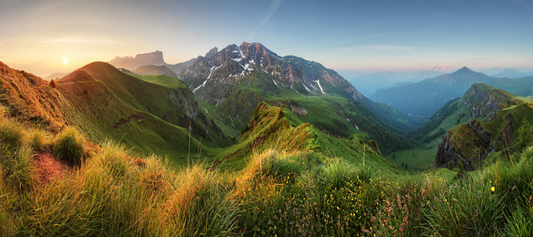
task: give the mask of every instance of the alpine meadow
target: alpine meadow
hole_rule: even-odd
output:
[[[167,1],[81,1],[49,0],[35,2],[0,0],[0,19],[3,23],[0,41],[0,236],[533,236],[533,44],[533,2],[529,0],[503,1],[390,1],[296,1],[283,0],[261,1]]]

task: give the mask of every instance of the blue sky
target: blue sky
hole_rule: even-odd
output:
[[[213,47],[222,48],[230,44],[239,44],[243,42],[259,42],[280,55],[295,55],[318,62],[329,68],[342,71],[403,70],[413,70],[442,64],[455,67],[487,68],[499,66],[521,68],[533,68],[533,0],[505,0],[497,1],[485,0],[439,1],[422,0],[396,1],[369,0],[361,1],[301,1],[297,0],[249,1],[238,0],[220,1],[125,1],[96,0],[88,1],[0,0],[0,21],[2,25],[0,36],[0,60],[9,65],[35,73],[41,76],[54,72],[68,71],[94,61],[108,61],[115,56],[123,56],[162,50],[167,63],[178,63],[204,54]],[[66,57],[69,63],[62,63]]]

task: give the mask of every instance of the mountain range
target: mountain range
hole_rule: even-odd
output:
[[[481,84],[474,84],[466,91],[462,97],[453,99],[431,116],[426,122],[416,129],[409,132],[414,139],[423,143],[428,143],[441,136],[458,124],[466,124],[472,119],[476,119],[487,122],[491,119],[495,117],[499,109],[500,104],[517,97],[501,89],[497,89],[487,84],[479,83]]]
[[[362,75],[348,79],[352,84],[357,86],[357,87],[364,95],[368,96],[376,91],[376,90],[394,86],[394,84],[399,83],[413,83],[428,78],[436,77],[437,76],[455,71],[454,67],[442,65],[438,65],[431,68],[423,68],[418,70],[398,71],[391,71],[381,70],[375,73]]]
[[[408,85],[386,89],[381,89],[368,97],[372,100],[385,103],[397,109],[406,115],[412,117],[428,117],[434,113],[449,101],[454,98],[461,97],[466,90],[474,83],[480,83],[487,82],[493,78],[480,73],[475,72],[465,67],[453,73],[426,79],[420,82]]]
[[[453,73],[447,74],[433,78],[426,79],[420,82],[392,88],[378,90],[377,92],[369,96],[370,99],[387,104],[397,109],[412,119],[422,118],[426,118],[430,116],[452,99],[460,97],[468,90],[473,83],[485,83],[517,95],[526,96],[532,95],[533,77],[525,77],[512,79],[510,78],[494,78],[481,73],[475,72],[463,66],[463,68]]]
[[[164,66],[170,69],[179,67],[179,71],[174,71],[188,86],[200,103],[227,133],[231,137],[238,137],[240,132],[252,117],[254,110],[262,100],[272,105],[284,105],[299,116],[302,120],[313,124],[323,131],[338,136],[347,137],[354,133],[362,133],[381,142],[384,150],[390,149],[394,140],[404,140],[400,146],[406,146],[410,142],[402,137],[402,129],[410,128],[414,125],[402,114],[387,105],[371,101],[358,92],[349,82],[345,80],[333,70],[325,68],[321,64],[293,56],[280,56],[258,43],[248,43],[244,42],[240,45],[230,45],[221,50],[214,48],[204,55],[184,63]]]

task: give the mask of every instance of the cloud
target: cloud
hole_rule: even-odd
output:
[[[262,20],[252,31],[248,39],[249,42],[252,39],[259,27],[262,27],[277,10],[282,1],[283,0],[273,0],[271,5],[270,6],[264,13],[265,16]]]

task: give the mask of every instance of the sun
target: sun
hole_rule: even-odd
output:
[[[62,60],[64,64],[67,64],[69,60],[69,59],[65,57],[66,58],[62,58],[64,59]]]

